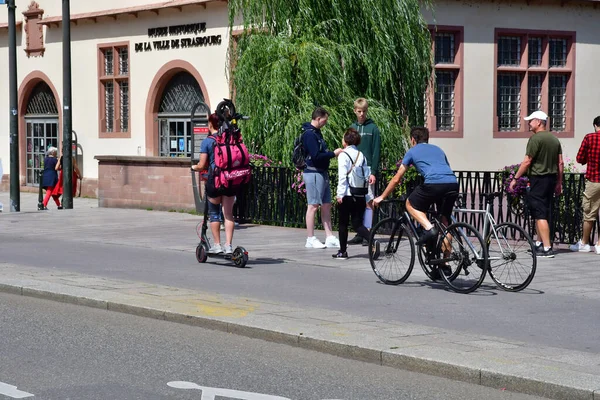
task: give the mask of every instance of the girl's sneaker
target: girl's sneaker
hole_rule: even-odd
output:
[[[341,250],[336,253],[337,254],[332,255],[333,258],[336,259],[344,260],[349,258],[347,252],[342,252]]]
[[[326,247],[331,248],[339,248],[340,246],[340,244],[338,238],[334,236],[328,236],[325,241],[325,243]]]
[[[218,254],[223,253],[223,249],[221,245],[219,244],[213,244],[208,251],[209,254]]]

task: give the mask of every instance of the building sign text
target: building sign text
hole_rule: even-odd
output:
[[[223,42],[221,35],[210,35],[198,36],[198,34],[206,32],[206,23],[191,23],[193,24],[177,25],[165,27],[148,28],[148,38],[157,39],[157,40],[135,43],[135,52],[143,52],[155,50],[163,50],[189,48],[213,45],[219,45]],[[196,35],[192,37],[176,38],[168,38],[173,36],[190,35]]]

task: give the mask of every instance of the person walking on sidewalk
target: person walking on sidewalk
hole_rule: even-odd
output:
[[[229,254],[233,253],[232,243],[235,225],[233,214],[233,208],[238,187],[222,188],[216,188],[213,175],[215,170],[214,151],[215,140],[211,136],[216,134],[220,125],[219,118],[215,112],[209,116],[208,126],[210,135],[201,142],[200,151],[200,158],[198,164],[192,166],[192,170],[199,171],[208,169],[208,178],[205,185],[206,194],[208,199],[208,217],[213,238],[213,244],[207,252],[211,254],[218,254],[222,253]],[[221,207],[224,214],[226,242],[224,246],[221,246],[220,234],[221,216]]]
[[[366,199],[366,207],[363,220],[363,225],[368,229],[372,227],[373,211],[373,201],[375,190],[376,176],[378,175],[380,163],[381,135],[377,125],[368,116],[368,101],[364,98],[359,98],[354,101],[354,113],[358,119],[350,127],[358,131],[361,137],[360,143],[357,145],[357,149],[365,156],[367,164],[371,169],[371,175],[369,178],[369,193]],[[367,239],[358,234],[347,243],[351,244],[360,244],[367,245]]]
[[[425,229],[416,242],[419,246],[438,236],[438,231],[430,222],[426,214],[432,204],[436,203],[437,209],[441,215],[442,223],[447,226],[458,194],[459,186],[455,175],[448,162],[446,155],[442,149],[437,146],[428,143],[429,135],[428,129],[424,127],[412,127],[410,135],[411,148],[405,155],[398,171],[381,195],[374,199],[374,205],[378,206],[394,189],[400,183],[403,176],[410,165],[414,165],[418,172],[424,179],[424,183],[417,186],[409,196],[406,202],[406,211]],[[445,196],[451,192],[456,192],[456,196]]]
[[[328,171],[331,159],[337,156],[343,150],[339,148],[334,151],[329,151],[321,131],[328,121],[329,114],[324,108],[318,107],[312,113],[312,121],[302,124],[302,143],[306,153],[306,166],[303,172],[303,179],[306,188],[307,204],[306,220],[307,236],[305,247],[310,248],[339,248],[339,240],[333,235],[331,221],[331,191]],[[325,243],[320,242],[314,234],[315,216],[319,207],[321,211],[321,220],[326,233]]]
[[[51,197],[54,201],[59,209],[63,208],[59,199],[59,195],[52,194],[58,182],[58,176],[56,168],[58,162],[57,157],[58,148],[54,147],[48,147],[47,154],[44,160],[44,168],[40,185],[46,190],[46,193],[43,202],[44,209],[47,210],[48,203]]]
[[[63,195],[63,180],[64,182],[63,173],[63,156],[61,156],[57,163],[55,168],[58,172],[58,181],[53,190],[52,193],[53,196],[59,196],[59,197]],[[75,197],[77,190],[77,182],[81,175],[75,158],[73,155],[72,160],[73,171],[72,176],[72,197]]]
[[[552,210],[553,194],[559,195],[562,191],[563,161],[560,141],[552,134],[546,130],[548,115],[542,111],[535,111],[530,115],[524,118],[528,123],[529,129],[533,134],[528,141],[524,159],[510,184],[510,190],[514,190],[517,179],[527,173],[530,185],[530,189],[527,195],[527,201],[530,212],[535,221],[536,232],[541,242],[536,243],[536,257],[552,258],[555,256],[550,238],[550,229],[549,222]]]
[[[347,249],[348,227],[350,220],[354,230],[363,238],[369,237],[369,231],[363,224],[363,217],[365,212],[366,202],[366,195],[358,196],[352,195],[349,182],[349,175],[353,169],[366,164],[366,157],[357,149],[357,145],[361,142],[361,137],[356,129],[350,128],[345,132],[342,144],[344,148],[338,160],[338,169],[337,202],[339,206],[339,232],[340,250],[332,256],[337,259],[348,259]]]
[[[586,135],[581,144],[576,159],[577,162],[588,167],[585,174],[586,183],[582,203],[584,217],[582,237],[578,242],[570,246],[570,251],[583,252],[587,252],[591,251],[590,243],[591,241],[591,232],[594,224],[598,217],[598,213],[600,209],[600,116],[597,116],[593,121],[594,132]],[[600,255],[600,235],[595,246],[595,253]]]

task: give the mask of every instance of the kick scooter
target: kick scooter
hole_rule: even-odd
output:
[[[243,268],[246,266],[248,259],[248,253],[244,247],[238,246],[234,249],[232,254],[227,254],[223,253],[213,254],[209,253],[208,251],[211,246],[207,233],[208,227],[208,200],[205,194],[204,199],[205,206],[204,209],[204,215],[202,223],[197,225],[197,230],[200,241],[196,249],[196,257],[198,262],[202,263],[206,262],[208,257],[220,258],[231,261],[235,264],[236,267]]]

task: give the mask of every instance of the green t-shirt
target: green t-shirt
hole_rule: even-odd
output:
[[[541,131],[530,136],[526,149],[526,155],[533,159],[528,171],[528,175],[533,176],[552,174],[558,174],[558,160],[559,156],[562,152],[560,141],[548,131]]]

